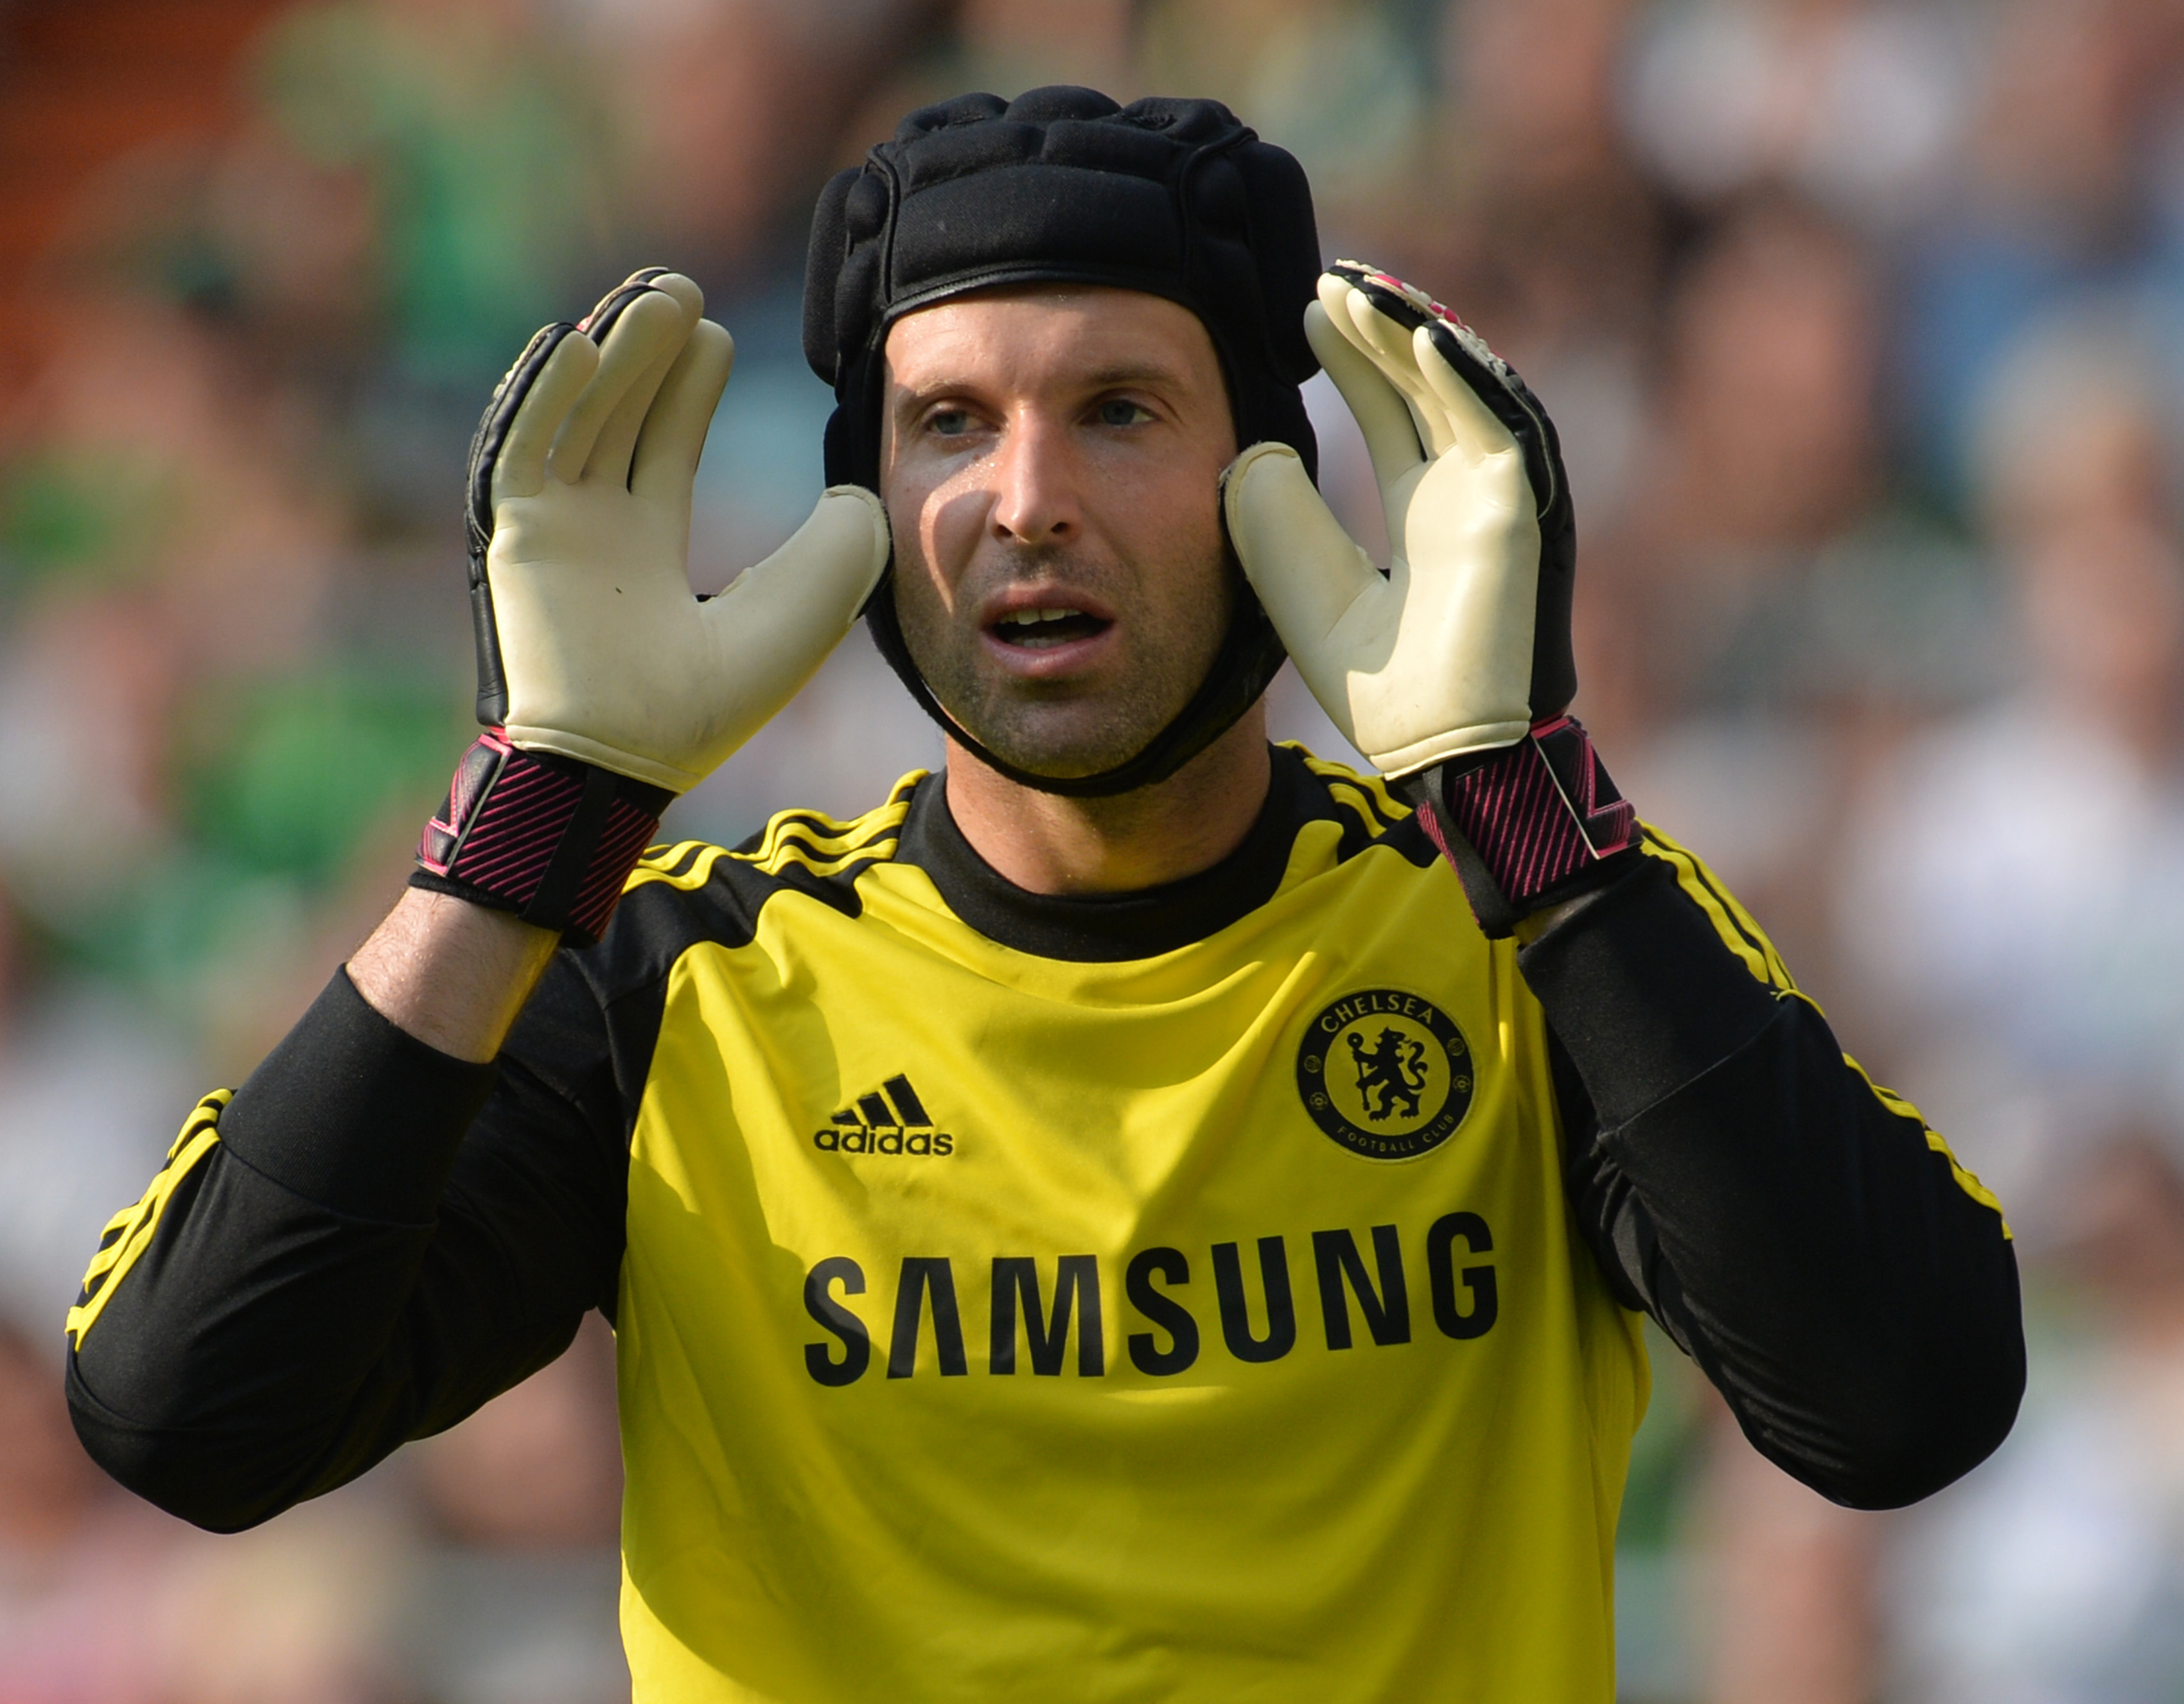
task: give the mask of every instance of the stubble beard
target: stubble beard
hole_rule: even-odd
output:
[[[1134,759],[1181,713],[1205,682],[1232,618],[1235,597],[1233,565],[1217,578],[1217,593],[1176,622],[1150,619],[1123,588],[1129,575],[1098,571],[1061,551],[1020,550],[987,571],[989,576],[1017,583],[1064,581],[1103,597],[1124,612],[1128,665],[1119,680],[1111,672],[1100,682],[1031,682],[1005,675],[987,658],[983,632],[949,615],[918,564],[899,564],[890,591],[909,654],[939,704],[967,734],[1007,764],[1034,775],[1063,781],[1100,774]]]

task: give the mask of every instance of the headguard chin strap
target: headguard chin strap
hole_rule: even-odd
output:
[[[1192,310],[1207,328],[1227,380],[1239,448],[1269,439],[1287,443],[1314,470],[1317,444],[1298,387],[1318,369],[1301,326],[1321,266],[1308,185],[1297,163],[1210,100],[1145,99],[1125,108],[1092,90],[1061,86],[1031,91],[1011,103],[980,93],[911,114],[890,141],[828,183],[815,214],[805,303],[806,359],[838,398],[826,434],[827,482],[878,487],[885,332],[903,314],[979,288],[1026,281],[1108,285],[1163,296]],[[881,651],[925,711],[969,753],[1017,783],[1067,797],[1109,796],[1164,780],[1234,725],[1261,696],[1285,658],[1279,639],[1249,587],[1239,582],[1236,611],[1206,680],[1182,712],[1131,760],[1092,777],[1057,778],[1026,771],[994,755],[946,712],[909,655],[894,610],[891,567],[863,612]]]

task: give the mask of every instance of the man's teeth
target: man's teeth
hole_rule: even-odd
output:
[[[1084,636],[1087,621],[1083,611],[1067,606],[1015,610],[999,618],[995,624],[1009,643],[1024,649],[1045,649],[1065,644]],[[1066,628],[1057,628],[1055,624],[1069,623]]]

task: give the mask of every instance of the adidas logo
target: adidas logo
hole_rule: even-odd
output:
[[[814,1146],[830,1151],[946,1157],[954,1152],[955,1139],[951,1134],[939,1131],[905,1075],[899,1074],[886,1080],[879,1090],[860,1096],[854,1105],[833,1112],[828,1125],[814,1133]]]

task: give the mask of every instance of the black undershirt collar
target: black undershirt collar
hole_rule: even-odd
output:
[[[1206,871],[1168,884],[1124,894],[1050,897],[1023,889],[994,871],[965,838],[946,802],[944,773],[933,774],[918,785],[900,832],[896,858],[924,870],[951,910],[968,926],[1001,945],[1042,957],[1078,962],[1118,962],[1155,956],[1208,938],[1270,900],[1282,882],[1298,832],[1307,821],[1335,815],[1324,790],[1294,750],[1273,746],[1268,794],[1249,834],[1235,851]]]

